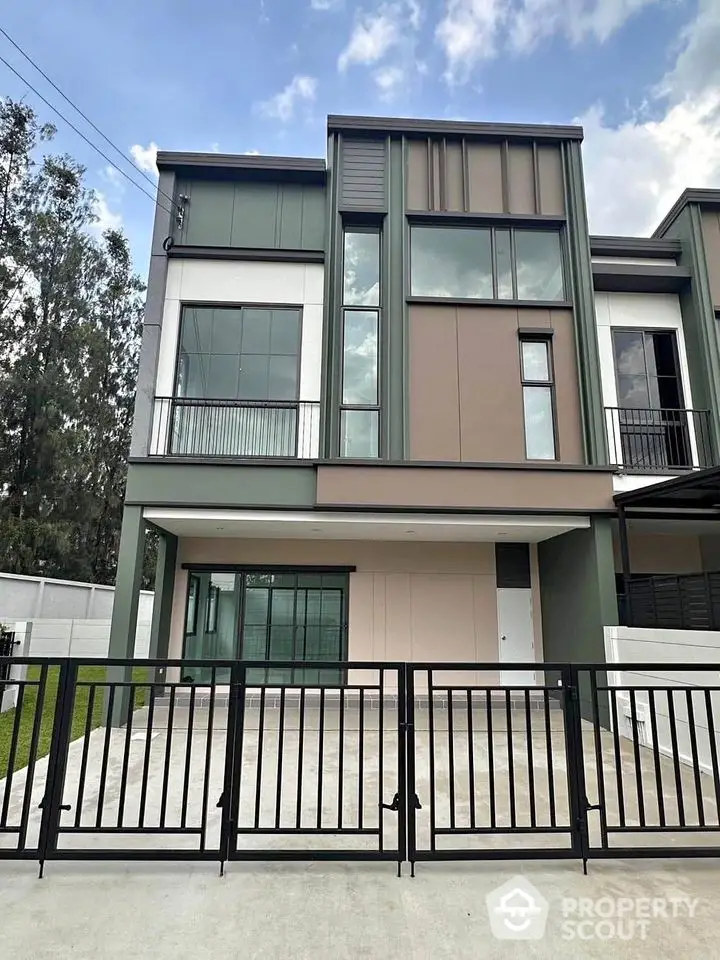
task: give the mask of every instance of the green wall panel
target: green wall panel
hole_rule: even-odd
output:
[[[224,182],[196,180],[183,180],[178,183],[178,192],[189,197],[182,230],[176,240],[180,243],[196,246],[246,247],[251,248],[324,250],[325,213],[325,192],[322,186],[307,184],[287,184],[252,182]]]
[[[175,506],[218,507],[266,506],[311,507],[316,503],[316,472],[313,466],[254,466],[169,463],[133,463],[129,465],[126,493],[126,504]]]

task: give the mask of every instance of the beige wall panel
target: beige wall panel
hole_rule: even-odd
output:
[[[634,574],[658,574],[662,573],[673,574],[699,573],[703,571],[699,538],[695,536],[691,536],[641,532],[630,529],[628,535],[630,558],[630,572]],[[618,537],[614,536],[615,569],[618,573],[622,572],[621,558]]]
[[[508,183],[510,212],[521,214],[535,214],[535,195],[532,146],[523,144],[510,144],[508,151]]]
[[[421,467],[412,469],[395,467],[330,467],[318,466],[318,504],[438,507],[467,507],[479,510],[490,508],[509,509],[550,509],[558,511],[608,509],[613,507],[612,473],[597,471],[567,471],[543,469],[456,469]]]
[[[460,460],[460,435],[458,379],[457,309],[450,306],[414,306],[409,309],[409,444],[411,459]]]
[[[542,145],[537,146],[537,154],[540,188],[540,212],[545,215],[563,215],[565,211],[564,194],[561,153],[559,147],[554,145]]]
[[[503,199],[501,153],[501,145],[467,142],[468,161],[469,211],[477,213],[503,213]]]
[[[170,634],[168,652],[168,659],[180,658],[182,655],[184,635],[185,610],[188,572],[178,567],[176,571],[171,617]]]
[[[523,414],[516,309],[504,309],[459,307],[457,312],[460,415],[460,460],[472,462],[516,462],[524,459]],[[441,459],[435,455],[427,459]]]
[[[412,210],[425,211],[429,209],[428,202],[428,156],[426,140],[409,140],[407,144],[406,159],[406,201],[407,209]]]
[[[538,553],[538,545],[534,543],[529,544],[533,615],[533,624],[535,657],[537,661],[542,661],[543,657],[543,642],[542,621]]]
[[[461,141],[446,141],[445,184],[445,202],[447,211],[460,212],[464,211],[464,178],[462,148]]]
[[[702,214],[702,225],[707,267],[710,283],[712,299],[715,306],[720,306],[720,213],[716,210],[705,210]]]

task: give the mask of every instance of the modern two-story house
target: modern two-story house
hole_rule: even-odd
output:
[[[655,511],[619,510],[614,499],[720,461],[720,352],[712,305],[720,303],[719,197],[687,195],[652,239],[588,237],[579,128],[330,116],[327,159],[158,153],[159,186],[111,638],[111,656],[132,656],[145,531],[160,535],[151,650],[156,657],[268,659],[289,664],[257,682],[337,680],[337,672],[312,669],[315,661],[376,660],[491,661],[501,663],[603,659],[603,627],[615,624],[633,564],[647,574],[720,570],[712,527],[672,525]],[[718,263],[710,281],[702,239]]]

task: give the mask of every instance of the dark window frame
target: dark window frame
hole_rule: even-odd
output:
[[[383,307],[383,291],[384,287],[383,266],[384,241],[382,223],[361,223],[349,218],[342,222],[342,252],[340,268],[340,288],[341,292],[340,325],[339,381],[338,454],[340,459],[361,459],[371,461],[380,459],[383,441],[382,402],[384,384],[382,375],[383,357],[382,343]],[[376,373],[376,404],[350,404],[343,401],[344,390],[346,314],[353,312],[375,313],[377,320]],[[378,236],[378,305],[345,304],[345,239],[348,234],[372,234]],[[344,423],[344,413],[362,411],[376,413],[376,444],[377,454],[373,457],[359,457],[343,453]]]
[[[669,335],[672,343],[673,351],[673,358],[676,371],[675,377],[678,388],[679,405],[677,409],[682,410],[687,409],[686,406],[683,371],[680,359],[678,329],[674,327],[644,327],[613,325],[611,329],[611,340],[614,376],[616,392],[616,405],[618,409],[626,409],[619,401],[619,380],[620,374],[617,362],[618,358],[615,349],[615,333],[629,333],[638,334],[642,337],[643,345],[644,376],[648,387],[648,398],[650,398],[649,381],[651,376],[648,372],[645,350],[645,341],[647,336],[658,334]],[[662,407],[653,408],[651,404],[646,409],[674,409]],[[641,376],[635,373],[630,376]]]
[[[300,403],[300,388],[302,369],[302,354],[304,315],[303,304],[291,303],[266,303],[191,300],[180,302],[179,308],[177,340],[173,379],[172,399],[200,399],[204,401],[247,403]],[[179,380],[182,351],[182,336],[185,311],[193,309],[232,310],[262,310],[273,311],[277,310],[294,311],[298,312],[298,344],[296,382],[296,397],[292,400],[271,399],[259,401],[246,398],[225,398],[215,397],[189,398],[179,393]]]
[[[512,222],[437,222],[411,216],[408,220],[408,265],[407,286],[410,300],[446,302],[462,301],[470,303],[508,305],[520,304],[527,305],[542,305],[551,304],[559,307],[568,304],[568,269],[567,264],[565,230],[561,225],[553,227],[547,224],[534,225],[529,223],[520,225]],[[490,234],[491,270],[492,298],[470,298],[459,295],[447,297],[414,293],[412,283],[412,265],[413,231],[419,229],[446,230],[450,231],[459,229],[485,231]],[[517,232],[540,233],[557,236],[558,241],[562,296],[554,300],[530,300],[518,298],[516,236]],[[511,269],[512,297],[498,297],[497,231],[509,232]]]
[[[519,350],[520,377],[523,412],[523,430],[525,458],[528,462],[559,462],[560,455],[559,433],[557,419],[556,384],[554,361],[554,352],[552,348],[552,331],[549,327],[546,333],[520,333],[518,338]],[[553,458],[532,458],[528,456],[528,436],[524,402],[525,388],[547,388],[550,396],[554,454]],[[524,343],[542,343],[547,350],[548,378],[544,380],[536,380],[526,379],[523,360],[523,347]]]
[[[201,581],[199,576],[192,572],[189,572],[186,590],[184,626],[185,626],[184,637],[192,637],[197,635],[198,610],[200,595],[200,587]],[[195,587],[192,623],[189,623],[191,588],[194,584]],[[185,646],[185,641],[183,644],[183,651]],[[191,625],[191,629],[187,628]]]

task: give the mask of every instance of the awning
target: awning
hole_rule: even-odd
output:
[[[669,516],[675,513],[680,517],[699,514],[720,518],[720,467],[716,466],[704,470],[694,471],[684,476],[616,494],[613,499],[618,509],[631,511],[634,515],[643,511],[661,511]]]

